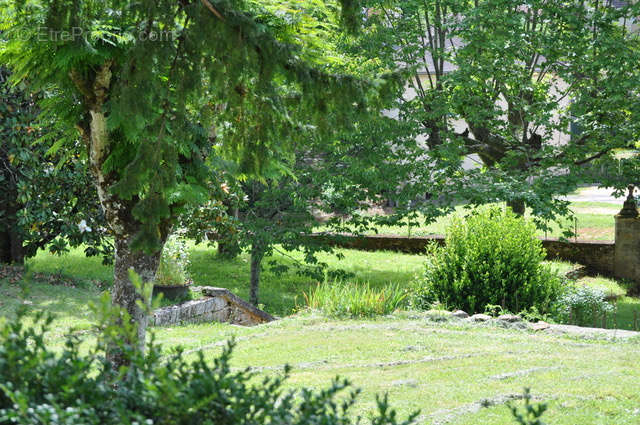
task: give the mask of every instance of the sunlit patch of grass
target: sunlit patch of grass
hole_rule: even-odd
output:
[[[422,271],[424,264],[424,257],[420,255],[410,255],[387,252],[367,252],[351,250],[338,250],[346,256],[341,261],[331,254],[320,254],[318,259],[327,263],[331,272],[340,269],[353,274],[353,277],[348,279],[349,283],[366,283],[373,289],[377,290],[393,285],[408,286],[416,274]],[[299,308],[307,306],[302,293],[308,293],[317,286],[318,281],[307,276],[298,274],[293,260],[303,260],[302,252],[293,252],[287,257],[277,253],[264,259],[265,269],[261,276],[260,301],[266,311],[280,316],[291,314]],[[247,252],[232,260],[222,259],[216,255],[215,249],[204,246],[192,248],[190,272],[195,285],[202,286],[206,285],[226,288],[243,298],[247,299],[248,295],[250,271]],[[288,265],[290,270],[280,275],[271,272],[267,264],[272,260]]]
[[[102,257],[98,256],[90,257],[85,256],[83,247],[73,248],[67,253],[60,256],[52,254],[44,250],[40,250],[35,257],[27,261],[26,265],[28,270],[35,272],[54,274],[60,274],[70,276],[77,280],[98,281],[105,284],[105,286],[110,286],[113,282],[113,266],[102,264]]]

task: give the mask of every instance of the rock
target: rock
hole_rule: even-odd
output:
[[[470,317],[470,318],[472,321],[479,322],[485,322],[489,320],[491,320],[491,316],[484,314],[475,314]]]
[[[499,320],[512,323],[514,322],[518,322],[522,320],[520,317],[521,316],[510,314],[503,314],[498,317],[498,321]]]
[[[543,321],[539,321],[535,323],[531,323],[530,327],[532,330],[539,331],[544,330],[550,328],[550,324],[547,323]]]
[[[468,318],[469,316],[469,314],[461,310],[457,310],[452,313],[451,314],[452,317],[461,318],[461,319]]]
[[[150,325],[163,326],[185,323],[212,322],[225,322],[238,325],[251,326],[276,320],[271,315],[256,308],[233,294],[226,289],[211,287],[199,287],[198,290],[203,294],[203,298],[182,303],[178,305],[165,307],[154,311],[150,321]]]
[[[449,311],[443,310],[437,310],[433,309],[427,311],[426,314],[427,319],[438,322],[445,321],[449,320],[450,318],[451,313]]]

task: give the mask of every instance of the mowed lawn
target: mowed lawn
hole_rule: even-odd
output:
[[[577,234],[577,239],[586,240],[614,240],[614,216],[620,211],[621,206],[615,204],[600,202],[571,202],[571,209],[575,216],[574,220],[563,219],[558,223],[550,222],[546,223],[551,229],[547,231],[537,230],[537,235],[541,237],[558,238],[562,237],[567,228]],[[462,205],[456,207],[454,212],[442,217],[437,218],[433,223],[425,224],[425,218],[420,214],[416,220],[417,224],[405,221],[401,224],[393,226],[380,225],[374,231],[367,232],[371,234],[413,236],[427,236],[437,234],[445,234],[447,227],[453,218],[457,216],[463,217],[470,212]],[[527,211],[527,218],[531,218],[530,211]],[[325,230],[321,226],[318,230]]]
[[[423,273],[425,257],[421,255],[411,255],[389,252],[367,252],[351,250],[337,250],[345,257],[340,261],[335,255],[321,254],[319,259],[329,264],[329,270],[343,270],[352,274],[347,283],[366,283],[375,288],[396,285],[408,287]],[[264,260],[265,270],[261,276],[260,302],[263,309],[277,316],[287,316],[306,307],[305,296],[319,284],[318,280],[300,274],[294,263],[303,259],[301,253],[293,252],[285,255],[278,253]],[[244,299],[248,299],[250,270],[248,253],[244,253],[232,260],[219,259],[214,248],[206,245],[192,246],[190,252],[190,273],[195,285],[227,288]],[[112,283],[111,267],[103,265],[98,257],[86,258],[81,249],[76,249],[61,258],[42,251],[33,259],[28,262],[28,269],[32,272],[72,276],[76,285],[97,292],[96,285],[106,288]],[[621,329],[634,329],[634,312],[640,319],[640,299],[626,296],[629,288],[623,282],[598,276],[580,278],[577,283],[601,288],[613,297],[617,297],[616,304],[617,314],[608,319],[607,327],[617,327]],[[31,297],[54,308],[66,309],[59,296],[49,297],[49,293],[64,295],[66,288],[35,282]],[[15,307],[17,288],[9,289],[0,285],[0,314],[7,305]],[[276,274],[270,271],[268,264],[272,260],[291,266],[284,274]],[[552,267],[562,275],[578,266],[569,263],[551,262]],[[69,300],[69,304],[86,304],[84,300]],[[12,295],[4,298],[2,293],[11,290]]]
[[[536,400],[550,403],[545,419],[547,424],[640,424],[640,338],[610,341],[550,335],[521,330],[463,323],[433,323],[423,313],[403,312],[374,320],[334,320],[306,310],[272,323],[251,328],[216,323],[155,328],[156,339],[167,352],[180,345],[191,359],[201,353],[210,361],[216,357],[228,339],[236,338],[233,367],[254,367],[259,376],[280,374],[285,363],[293,366],[288,386],[326,387],[336,375],[348,378],[363,391],[355,412],[366,416],[374,406],[376,394],[388,393],[391,403],[403,416],[420,408],[419,424],[512,424],[505,402],[519,396],[525,387],[530,387]],[[88,305],[104,292],[97,285],[110,285],[110,268],[102,265],[98,259],[86,259],[78,249],[61,258],[42,253],[29,262],[29,272],[59,274],[53,285],[36,274],[27,274],[22,281],[11,283],[6,279],[0,280],[0,316],[11,316],[21,304],[33,311],[44,310],[54,312],[58,318],[46,341],[58,347],[71,328],[87,338],[87,345],[93,342],[93,315]],[[369,253],[344,250],[345,260],[339,263],[328,256],[324,258],[332,268],[341,267],[356,274],[352,281],[368,282],[378,287],[390,284],[408,284],[423,269],[423,256],[388,253]],[[195,283],[228,287],[243,297],[247,295],[248,265],[245,254],[234,261],[219,261],[213,248],[192,247],[192,273]],[[289,314],[303,305],[301,293],[312,289],[316,282],[290,272],[281,276],[265,272],[262,290],[266,310],[282,315]],[[608,288],[612,292],[624,290],[619,283],[604,278],[583,278],[582,283]],[[552,263],[559,271],[565,272],[574,266],[564,263]],[[65,273],[74,277],[65,281]]]
[[[373,408],[376,394],[388,393],[392,404],[403,416],[420,408],[419,424],[513,424],[505,402],[519,396],[525,387],[530,388],[536,400],[549,403],[549,411],[545,416],[545,423],[557,425],[600,424],[640,424],[640,368],[639,364],[640,340],[624,341],[589,340],[539,334],[533,332],[463,324],[439,324],[428,321],[421,315],[400,314],[378,320],[360,321],[334,321],[306,313],[255,328],[241,329],[224,326],[193,325],[158,330],[158,341],[168,346],[185,342],[189,357],[202,352],[207,359],[213,359],[221,351],[223,339],[234,336],[237,342],[233,365],[240,368],[253,367],[262,375],[280,374],[285,363],[292,365],[290,385],[324,387],[337,375],[348,378],[363,391],[356,412],[365,415]]]
[[[175,347],[182,346],[187,357],[192,359],[201,353],[209,362],[214,360],[231,337],[237,342],[231,366],[238,368],[253,367],[258,375],[255,382],[259,385],[261,377],[282,374],[285,363],[293,366],[287,386],[324,388],[338,375],[346,378],[363,391],[353,413],[366,416],[373,408],[376,394],[388,393],[390,402],[403,416],[420,409],[419,424],[513,424],[505,402],[516,399],[526,387],[530,388],[536,401],[545,401],[549,406],[544,423],[559,425],[593,424],[630,425],[640,423],[640,369],[639,365],[640,339],[608,341],[572,338],[512,329],[460,323],[433,323],[420,313],[400,313],[375,320],[331,320],[312,313],[304,312],[269,324],[249,328],[217,323],[154,328],[152,332],[167,354]],[[60,346],[71,325],[77,326],[89,345],[94,341],[90,309],[86,305],[99,293],[85,288],[49,288],[33,285],[29,308],[57,311],[59,318],[46,340],[50,345]],[[12,295],[3,284],[3,300]],[[9,313],[6,302],[2,307],[3,313]]]

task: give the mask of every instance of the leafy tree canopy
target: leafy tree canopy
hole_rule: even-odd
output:
[[[0,263],[21,263],[24,259],[35,255],[37,250],[48,245],[51,251],[57,253],[65,252],[68,245],[77,246],[84,244],[87,255],[103,255],[104,261],[112,261],[112,247],[107,237],[103,215],[86,169],[86,162],[79,153],[78,146],[69,148],[66,152],[48,156],[48,145],[42,140],[52,136],[47,133],[50,127],[38,120],[37,95],[28,95],[19,87],[10,87],[7,81],[9,74],[6,68],[0,68],[0,97],[4,100],[0,104],[0,182],[3,188],[0,198]]]
[[[308,124],[325,131],[347,123],[352,110],[365,109],[374,85],[349,75],[332,73],[331,62],[340,60],[322,55],[322,33],[331,29],[326,17],[339,12],[336,4],[288,2],[222,1],[141,1],[50,1],[10,1],[3,9],[4,44],[2,58],[11,64],[17,80],[29,78],[35,89],[48,90],[51,95],[43,105],[44,112],[52,114],[68,136],[67,143],[77,137],[71,130],[79,126],[90,146],[92,166],[110,177],[109,191],[123,200],[132,200],[135,217],[150,224],[141,240],[148,249],[157,244],[158,227],[179,205],[203,195],[191,183],[200,181],[203,171],[198,160],[204,146],[201,141],[215,124],[229,149],[239,158],[246,172],[259,174],[279,150],[286,151],[297,128]],[[98,143],[99,125],[103,125],[108,136]],[[103,114],[105,123],[97,123],[96,114]],[[63,147],[62,140],[54,148]]]
[[[594,176],[586,165],[600,161],[615,162],[616,149],[632,147],[640,137],[638,102],[628,101],[637,98],[640,76],[637,65],[640,55],[638,32],[632,30],[633,18],[639,15],[638,2],[629,2],[623,7],[615,7],[609,2],[483,0],[479,1],[436,0],[410,1],[371,1],[364,32],[366,36],[360,46],[374,56],[388,69],[400,66],[412,68],[413,74],[408,81],[408,93],[398,104],[398,118],[407,124],[407,132],[423,140],[429,159],[459,158],[459,164],[450,163],[451,190],[474,203],[506,200],[519,210],[526,204],[544,219],[567,213],[567,204],[554,200],[555,196],[571,192],[578,183],[595,179],[604,182],[601,176]],[[483,166],[464,170],[460,160],[473,155]],[[636,179],[635,174],[618,174],[617,180],[608,182],[618,187]]]
[[[87,149],[90,168],[106,220],[114,236],[116,256],[112,301],[126,308],[134,322],[139,323],[138,345],[144,341],[144,317],[127,271],[132,268],[146,281],[153,280],[163,244],[178,216],[187,205],[204,201],[208,195],[204,184],[209,174],[204,162],[218,136],[247,174],[262,175],[267,171],[288,172],[281,159],[286,157],[297,137],[312,128],[315,134],[328,134],[351,123],[354,114],[376,108],[379,95],[394,87],[395,77],[370,81],[331,68],[338,59],[321,59],[323,32],[331,29],[339,9],[343,22],[354,29],[358,22],[358,5],[355,0],[287,2],[240,0],[142,0],[134,3],[127,0],[17,0],[2,2],[0,28],[3,32],[0,60],[12,69],[14,81],[29,80],[33,88],[49,94],[42,103],[44,117],[58,124],[65,135],[51,148],[56,151],[80,137]],[[125,359],[117,353],[112,353],[116,365]]]

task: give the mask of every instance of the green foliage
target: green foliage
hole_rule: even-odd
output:
[[[354,390],[342,395],[349,386],[349,381],[336,378],[328,388],[320,390],[303,388],[298,391],[284,389],[289,367],[281,377],[261,378],[249,370],[233,371],[230,365],[233,342],[229,344],[212,364],[205,361],[202,354],[193,362],[185,360],[180,350],[163,358],[160,348],[151,341],[147,348],[147,354],[122,346],[130,364],[113,373],[101,350],[107,345],[118,344],[136,329],[120,318],[127,313],[114,311],[105,299],[98,311],[104,314],[100,344],[84,355],[80,349],[81,340],[75,336],[69,336],[63,348],[53,351],[44,343],[51,324],[51,318],[37,317],[34,326],[25,327],[23,314],[0,328],[0,423],[43,424],[61,425],[142,423],[165,424],[258,424],[267,423],[348,425],[363,422],[358,418],[351,418],[350,413],[359,391]],[[405,420],[399,420],[385,397],[377,397],[377,410],[366,422],[377,425],[408,425],[416,418],[417,412]]]
[[[368,283],[332,282],[325,281],[304,296],[308,308],[320,310],[329,316],[336,317],[349,317],[353,318],[366,317],[371,317],[390,314],[404,305],[408,295],[407,290],[398,285],[385,287],[380,289],[372,288]]]
[[[615,158],[615,148],[631,148],[640,137],[639,102],[628,102],[638,97],[640,41],[632,27],[640,7],[635,1],[623,5],[593,0],[581,2],[566,1],[492,0],[372,0],[359,43],[360,53],[382,69],[395,69],[399,63],[407,67],[407,94],[398,102],[397,115],[403,130],[394,135],[393,140],[400,144],[407,138],[419,137],[427,148],[420,163],[438,161],[447,167],[448,186],[435,187],[433,191],[448,203],[456,194],[474,205],[507,200],[520,207],[528,206],[539,219],[536,224],[545,229],[545,223],[570,214],[566,203],[557,196],[566,195],[584,181],[602,182],[609,186],[624,187],[624,181],[636,181],[638,157],[622,161]],[[601,162],[610,172],[604,175],[583,165],[594,161]],[[580,134],[570,134],[578,125],[582,130]],[[425,183],[419,178],[411,183],[420,185]],[[461,161],[472,156],[475,161]]]
[[[524,397],[524,412],[521,412],[513,403],[509,403],[508,406],[517,422],[520,425],[546,425],[540,419],[545,411],[547,410],[547,405],[543,403],[535,405],[531,405],[531,396],[529,388],[525,388]]]
[[[159,265],[154,282],[160,285],[173,286],[179,286],[188,284],[190,280],[188,269],[190,263],[188,250],[184,238],[178,234],[173,234],[168,239],[164,246]]]
[[[559,322],[573,324],[581,326],[592,326],[597,325],[602,322],[603,315],[612,313],[614,309],[613,305],[607,301],[606,292],[598,288],[594,288],[584,285],[571,285],[564,288],[561,295],[553,304],[552,313],[553,318]]]
[[[548,267],[541,264],[545,257],[541,242],[535,238],[533,225],[509,211],[504,212],[497,208],[488,208],[475,211],[465,219],[455,219],[448,229],[445,247],[433,246],[430,251],[424,277],[419,283],[420,287],[417,293],[418,305],[425,307],[436,300],[450,308],[457,308],[472,313],[482,313],[488,305],[497,305],[506,310],[516,312],[535,307],[541,312],[549,312],[550,305],[559,295],[561,280]]]
[[[381,203],[383,194],[393,191],[413,176],[414,167],[400,165],[403,149],[357,131],[352,133],[345,131],[349,137],[345,140],[317,138],[312,132],[306,132],[306,139],[299,142],[288,157],[280,157],[288,173],[283,176],[275,169],[268,175],[259,178],[243,176],[237,165],[217,160],[217,170],[209,179],[210,198],[222,200],[197,207],[183,215],[183,224],[188,230],[188,234],[199,242],[207,234],[222,247],[219,253],[230,256],[237,255],[241,249],[258,248],[259,256],[269,256],[276,250],[286,255],[297,250],[304,252],[304,260],[294,262],[297,272],[321,280],[327,266],[326,262],[319,261],[318,254],[334,250],[318,239],[307,237],[316,230],[321,219],[325,229],[335,232],[363,233],[372,229],[376,221],[395,223],[403,217],[402,212],[389,217],[377,217],[366,213],[370,206]],[[271,269],[279,273],[285,272],[289,267],[281,262],[269,262]],[[379,164],[393,157],[399,161],[382,169]],[[377,117],[383,125],[389,125],[388,118]]]
[[[29,96],[26,85],[13,86],[8,82],[9,74],[6,68],[0,67],[0,167],[0,184],[3,189],[0,195],[0,262],[20,261],[35,255],[37,250],[48,246],[51,252],[62,254],[68,250],[69,244],[73,247],[84,245],[86,255],[102,255],[105,262],[111,262],[113,249],[104,228],[105,224],[104,217],[88,173],[87,161],[78,145],[73,145],[64,150],[50,149],[45,141],[56,136],[54,123],[41,121],[36,101],[43,97],[42,93]]]
[[[160,249],[170,227],[187,205],[205,202],[208,171],[203,162],[214,142],[219,152],[237,160],[243,173],[262,176],[287,170],[283,165],[293,145],[311,130],[315,134],[333,134],[336,129],[350,126],[354,115],[377,110],[381,94],[399,85],[393,75],[372,81],[359,78],[336,67],[341,58],[326,52],[332,51],[327,34],[338,29],[337,16],[340,2],[292,1],[217,0],[176,2],[172,0],[131,2],[126,0],[92,1],[15,1],[2,2],[0,27],[3,31],[0,58],[12,68],[14,81],[30,79],[34,89],[46,89],[49,95],[41,104],[46,117],[55,118],[64,135],[56,146],[77,143],[76,127],[91,156],[94,176],[110,199],[103,206],[111,210],[106,217],[125,217],[136,235],[131,247],[152,254]],[[356,13],[355,2],[345,0],[344,20],[352,23]],[[117,223],[109,221],[113,229],[121,230]]]

